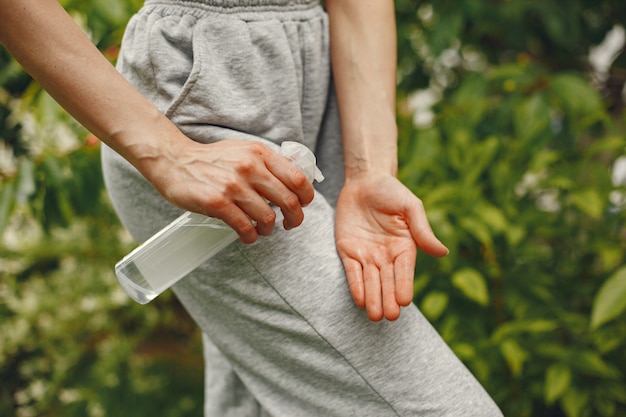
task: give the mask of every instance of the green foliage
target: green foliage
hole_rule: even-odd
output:
[[[591,326],[594,330],[607,322],[621,315],[626,309],[626,267],[621,267],[610,277],[604,283],[598,292],[594,302],[591,317]]]
[[[0,335],[0,416],[54,416],[156,415],[176,417],[201,414],[203,394],[203,367],[199,331],[171,294],[165,294],[148,306],[140,306],[130,301],[116,281],[112,266],[134,246],[119,223],[107,199],[100,170],[99,142],[73,121],[0,47]],[[114,60],[124,24],[140,2],[67,0],[62,3],[108,57]]]
[[[427,2],[396,0],[399,42],[399,75],[400,177],[424,202],[434,229],[452,251],[445,259],[419,258],[415,283],[415,302],[494,397],[507,416],[605,417],[626,415],[626,269],[625,188],[610,177],[613,163],[626,153],[623,91],[626,57],[619,54],[605,74],[593,74],[587,54],[615,25],[626,21],[626,3],[621,0],[478,1],[474,0]],[[100,174],[97,141],[65,114],[0,47],[0,335],[0,416],[199,415],[202,401],[202,366],[198,331],[170,293],[145,306],[132,304],[119,288],[112,271],[113,264],[133,246],[109,206]],[[63,5],[110,59],[114,61],[124,24],[141,0],[62,0]]]
[[[198,415],[202,407],[202,364],[197,329],[169,294],[145,307],[133,303],[118,285],[111,268],[127,246],[120,245],[120,233],[104,233],[105,224],[116,224],[111,211],[108,215],[86,216],[76,220],[66,229],[55,228],[43,238],[24,243],[20,252],[1,250],[0,287],[0,332],[4,335],[0,347],[0,374],[4,382],[0,388],[0,411],[1,415],[40,416],[160,415],[167,416]]]
[[[417,271],[416,302],[509,416],[618,416],[626,414],[626,294],[623,265],[626,253],[626,214],[620,201],[625,189],[611,180],[612,163],[626,152],[626,139],[623,128],[623,102],[615,101],[607,89],[611,85],[594,85],[587,76],[587,52],[624,14],[623,2],[482,2],[467,0],[450,5],[446,2],[420,3],[416,14],[414,1],[398,2],[400,30],[410,32],[400,42],[400,69],[401,179],[423,200],[434,228],[452,252],[443,261],[421,257]],[[431,111],[431,119],[415,116]],[[406,63],[418,54],[422,61]],[[620,89],[625,79],[614,78]],[[430,98],[431,105],[419,102]]]

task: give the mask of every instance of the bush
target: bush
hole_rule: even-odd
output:
[[[396,0],[400,53],[398,101],[400,177],[424,202],[435,230],[452,252],[441,261],[420,256],[415,274],[416,303],[509,416],[626,416],[626,355],[625,180],[613,176],[626,151],[622,90],[626,56],[618,54],[605,71],[593,71],[588,54],[617,23],[626,21],[626,7],[621,0],[604,0],[486,2],[474,0],[431,2]],[[99,168],[98,142],[74,122],[0,49],[0,312],[0,414],[22,416],[199,415],[202,405],[202,362],[198,330],[169,292],[145,307],[130,302],[115,281],[112,265],[134,246],[115,218],[104,191]],[[140,2],[66,0],[62,2],[110,59],[114,60],[124,24]]]
[[[623,102],[605,102],[611,95],[606,90],[594,88],[580,63],[587,48],[611,27],[611,22],[600,19],[594,28],[580,20],[579,12],[589,17],[612,5],[608,1],[596,6],[572,1],[564,8],[555,2],[515,2],[491,3],[464,1],[450,8],[445,3],[423,3],[416,12],[409,1],[399,4],[400,20],[410,27],[403,43],[401,69],[405,74],[400,85],[408,86],[400,104],[402,180],[423,199],[434,228],[452,252],[445,260],[420,259],[417,272],[415,301],[500,404],[506,416],[617,416],[626,414],[626,389],[624,378],[626,359],[626,271],[623,267],[626,244],[625,214],[623,210],[624,182],[612,180],[612,164],[625,153],[626,139],[621,125]],[[422,56],[424,65],[414,65],[410,56]]]
[[[130,301],[116,281],[112,266],[134,246],[114,215],[103,188],[97,139],[80,127],[11,60],[6,51],[0,49],[0,232],[0,335],[0,415],[21,417],[48,416],[160,415],[165,416],[201,415],[203,395],[203,366],[199,331],[171,294],[166,294],[147,306],[140,306]],[[62,3],[109,58],[114,60],[124,23],[138,4],[112,0],[84,2],[71,0]]]

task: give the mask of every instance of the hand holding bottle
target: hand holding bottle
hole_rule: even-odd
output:
[[[146,304],[204,262],[236,240],[238,234],[222,220],[192,212],[187,212],[157,233],[116,264],[116,274],[121,285],[134,300],[142,304]],[[293,142],[284,142],[281,148],[281,158],[286,158],[292,162],[292,168],[310,184],[313,180],[322,181],[324,177],[316,166],[315,156],[304,145]],[[275,218],[274,210],[270,208],[273,214],[269,228],[270,232]],[[268,201],[263,200],[263,204],[267,205]]]

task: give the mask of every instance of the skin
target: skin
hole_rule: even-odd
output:
[[[49,93],[77,120],[136,167],[167,200],[183,209],[222,219],[237,232],[242,243],[252,243],[261,235],[269,235],[274,228],[275,214],[267,201],[281,208],[286,229],[297,227],[304,219],[303,209],[314,197],[313,187],[288,160],[261,144],[233,139],[210,144],[201,144],[189,139],[119,74],[55,0],[0,0],[0,42]],[[443,256],[448,252],[431,230],[421,201],[397,180],[397,128],[395,122],[395,78],[396,46],[393,2],[389,0],[326,0],[326,7],[330,17],[333,69],[339,101],[344,140],[346,181],[338,201],[335,231],[338,251],[344,264],[351,293],[357,305],[365,308],[371,320],[396,319],[402,306],[410,304],[413,295],[412,280],[418,248],[431,256]]]
[[[330,20],[332,62],[339,103],[344,149],[346,183],[340,194],[337,207],[335,233],[338,252],[345,267],[350,291],[357,305],[366,308],[371,321],[398,319],[401,307],[411,303],[413,296],[413,282],[417,248],[432,256],[445,256],[449,251],[434,235],[428,222],[422,202],[397,180],[397,132],[395,105],[397,47],[394,6],[392,0],[326,0],[326,6]]]

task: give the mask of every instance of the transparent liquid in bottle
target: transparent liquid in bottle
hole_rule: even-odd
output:
[[[233,230],[220,220],[190,212],[186,212],[173,222],[124,258],[116,266],[116,274],[121,285],[134,300],[142,304],[148,303],[178,280],[190,272],[203,262],[211,257],[236,240],[238,236]]]

